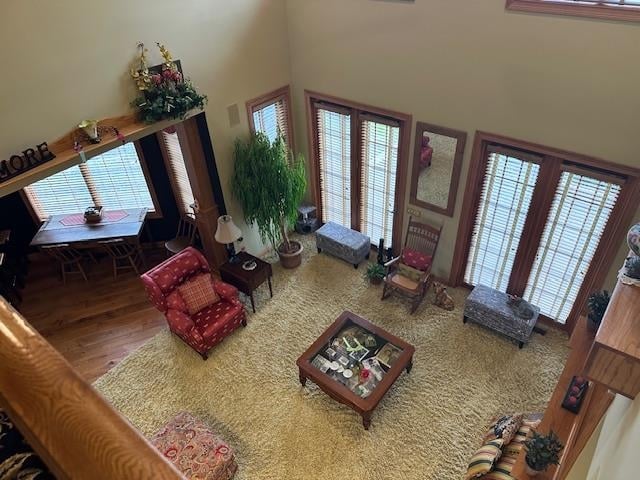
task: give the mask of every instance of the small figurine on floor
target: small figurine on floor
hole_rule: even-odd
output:
[[[453,300],[451,296],[447,293],[447,289],[443,284],[438,282],[434,282],[433,285],[435,296],[433,303],[437,306],[450,311],[454,309],[455,305]]]

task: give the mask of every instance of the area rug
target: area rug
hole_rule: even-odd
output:
[[[457,306],[451,313],[433,306],[429,295],[415,314],[410,316],[407,302],[394,297],[380,302],[381,287],[370,287],[363,277],[364,264],[358,271],[343,261],[316,253],[308,254],[302,266],[290,273],[275,267],[274,298],[267,300],[263,290],[258,301],[258,312],[250,316],[248,327],[239,330],[212,351],[207,362],[167,331],[159,334],[95,383],[97,389],[145,435],[150,435],[179,411],[186,410],[205,421],[236,450],[237,480],[342,479],[356,480],[409,479],[459,480],[491,417],[506,412],[538,412],[544,410],[568,354],[566,335],[552,330],[545,336],[534,335],[531,343],[520,351],[515,343],[478,325],[462,323],[462,305],[467,292],[463,289],[451,291]],[[358,414],[334,401],[310,382],[303,388],[299,383],[295,360],[343,310],[352,310],[416,346],[413,371],[400,377],[374,413],[370,430],[365,432]]]

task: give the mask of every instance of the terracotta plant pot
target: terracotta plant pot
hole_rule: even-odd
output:
[[[531,477],[537,477],[541,472],[532,468],[525,462],[525,470],[528,476]]]
[[[373,277],[374,278],[369,278],[370,283],[373,285],[378,285],[382,283],[382,279],[381,278]]]
[[[284,252],[284,244],[282,244],[278,247],[277,251],[280,258],[281,265],[285,268],[290,269],[298,267],[301,263],[301,255],[303,251],[303,246],[298,242],[294,241],[290,241],[291,246],[293,247],[292,252]]]

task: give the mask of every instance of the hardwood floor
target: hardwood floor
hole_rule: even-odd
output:
[[[34,254],[23,296],[23,302],[19,309],[23,315],[71,364],[87,381],[92,382],[157,333],[166,327],[165,317],[149,303],[140,280],[133,272],[120,273],[117,279],[113,278],[110,262],[105,258],[88,266],[89,282],[85,283],[80,276],[69,276],[66,286],[62,284],[57,266],[51,259]],[[162,251],[148,254],[148,266],[156,264],[164,259]]]

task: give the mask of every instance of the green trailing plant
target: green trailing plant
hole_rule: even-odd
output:
[[[378,263],[370,263],[367,268],[365,275],[372,283],[379,283],[385,276],[385,270],[384,266]]]
[[[589,310],[588,317],[595,327],[599,327],[609,303],[610,299],[610,293],[606,290],[599,292],[595,292],[590,295],[588,299],[588,306]]]
[[[626,259],[625,264],[625,275],[633,279],[640,280],[640,256],[633,256]]]
[[[545,470],[551,465],[558,465],[560,456],[564,446],[560,441],[556,434],[552,431],[547,435],[542,435],[534,431],[531,438],[525,441],[524,444],[527,451],[525,459],[528,466],[534,470],[540,472]]]
[[[303,156],[294,157],[280,135],[272,144],[265,134],[258,132],[250,137],[248,141],[236,140],[234,151],[234,170],[232,178],[232,192],[242,206],[246,221],[257,225],[263,241],[278,248],[282,241],[282,253],[293,253],[297,249],[292,247],[288,234],[289,227],[296,221],[297,209],[303,199],[306,189],[306,176]]]

